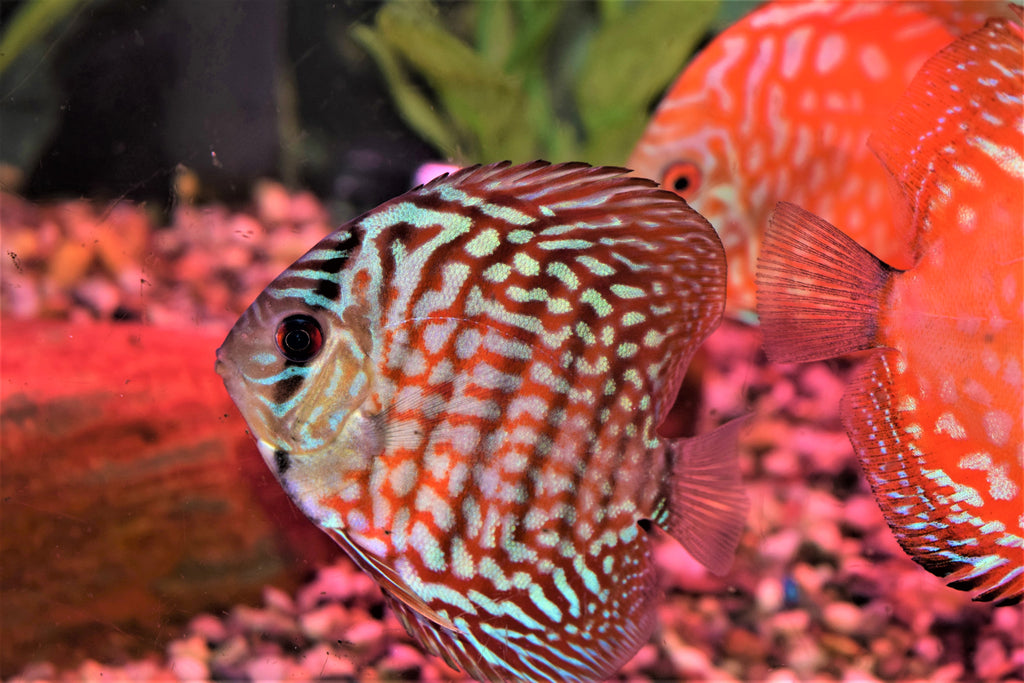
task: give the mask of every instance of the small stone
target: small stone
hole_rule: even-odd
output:
[[[880,683],[880,679],[876,678],[868,672],[859,668],[854,667],[844,671],[842,679],[843,683]]]
[[[785,668],[773,669],[764,680],[768,683],[800,683],[800,678],[791,670]]]
[[[785,658],[786,664],[802,679],[816,678],[829,661],[825,653],[815,640],[805,633],[796,637],[790,645]]]
[[[351,653],[353,660],[360,662],[372,661],[385,651],[386,645],[384,638],[385,634],[384,625],[379,621],[368,618],[364,620],[356,621],[345,633],[341,644],[344,649]]]
[[[271,586],[264,586],[263,593],[264,604],[268,607],[279,612],[286,614],[295,614],[295,603],[291,596],[278,588]]]
[[[31,683],[37,681],[43,682],[56,680],[57,676],[57,668],[50,662],[33,662],[25,667],[20,674],[10,681],[10,683]]]
[[[844,431],[834,431],[807,428],[796,430],[793,435],[791,447],[799,453],[810,454],[809,462],[813,471],[834,475],[848,467],[854,456],[848,436]]]
[[[408,645],[397,643],[392,645],[385,656],[376,666],[384,680],[394,680],[398,679],[411,680],[418,677],[417,675],[424,661],[424,655],[414,648]]]
[[[943,653],[944,649],[940,639],[932,635],[926,635],[916,639],[914,646],[914,651],[917,656],[928,663],[934,664],[939,661]]]
[[[810,626],[811,621],[810,616],[806,611],[798,609],[793,609],[779,612],[768,619],[768,625],[770,630],[779,634],[791,636],[806,633]]]
[[[317,645],[304,652],[300,658],[299,663],[305,672],[312,678],[318,680],[348,679],[356,676],[356,669],[352,661],[347,657],[338,652],[336,648],[325,645]]]
[[[798,530],[787,527],[767,537],[760,545],[759,550],[762,557],[780,564],[788,563],[792,559],[800,545],[802,539]]]
[[[337,603],[332,602],[302,614],[299,618],[299,623],[302,633],[308,638],[315,641],[328,641],[337,640],[345,637],[345,631],[352,622],[347,609]]]
[[[265,224],[273,228],[290,221],[292,200],[286,188],[278,182],[270,180],[261,180],[256,183],[253,192],[253,196],[256,207],[257,218]]]
[[[365,574],[357,570],[347,561],[342,561],[319,570],[315,579],[300,590],[296,600],[298,611],[307,611],[317,605],[330,601],[348,602],[360,597],[380,594],[375,581]]]
[[[846,635],[857,635],[861,633],[864,621],[861,610],[852,603],[836,601],[825,606],[822,613],[822,620],[827,627],[838,633]]]
[[[846,635],[828,632],[823,632],[818,636],[821,647],[832,654],[851,660],[864,653],[864,650],[857,641]]]
[[[299,226],[303,226],[307,224],[313,224],[326,226],[328,219],[326,211],[321,203],[314,194],[308,191],[300,191],[291,196],[290,205],[290,218],[293,223]]]
[[[803,468],[795,452],[784,442],[761,457],[761,465],[767,475],[782,479],[791,479],[799,476]]]
[[[92,246],[81,242],[66,241],[62,244],[50,259],[47,279],[62,289],[69,289],[85,275],[93,261],[94,255]]]
[[[698,593],[716,593],[721,591],[723,586],[722,581],[710,573],[704,566],[685,550],[682,545],[672,540],[655,544],[654,552],[656,563],[661,570],[665,581],[672,585],[681,587],[686,590]]]
[[[637,652],[620,670],[623,675],[629,675],[636,674],[655,665],[658,659],[658,650],[653,644],[649,643],[640,648]]]
[[[75,297],[82,301],[101,319],[110,319],[122,301],[123,297],[119,288],[104,277],[90,276],[75,286]]]
[[[211,675],[210,668],[206,662],[190,656],[173,656],[169,658],[168,667],[177,679],[181,681],[198,681],[209,680]]]
[[[793,580],[803,598],[810,598],[817,601],[822,593],[823,587],[831,572],[829,568],[822,566],[815,566],[802,562],[794,565],[791,571]]]
[[[233,676],[244,663],[249,655],[249,646],[245,637],[240,634],[236,634],[224,642],[211,653],[210,666],[214,674],[229,678]]]
[[[756,661],[762,659],[766,653],[766,646],[763,640],[756,634],[744,628],[734,627],[727,632],[723,645],[724,652],[730,656],[743,660]]]
[[[758,610],[763,614],[775,613],[781,609],[784,603],[785,597],[785,589],[782,581],[776,577],[766,576],[760,579],[755,590],[755,599]]]
[[[1006,649],[997,637],[987,637],[979,640],[973,659],[976,675],[982,680],[999,680],[1012,669],[1012,662],[1007,658]]]
[[[298,634],[298,627],[294,619],[289,616],[271,610],[257,609],[243,605],[233,607],[228,619],[230,625],[234,628],[247,633],[257,633],[276,638],[288,639]]]
[[[291,667],[289,662],[282,657],[271,655],[266,655],[253,658],[245,664],[244,669],[250,681],[282,681],[288,678]]]
[[[929,678],[932,683],[953,683],[964,680],[964,665],[958,662],[954,662],[942,666],[936,669],[930,674]]]
[[[669,649],[668,654],[676,670],[684,677],[702,678],[706,676],[712,668],[709,658],[703,650],[680,644]]]

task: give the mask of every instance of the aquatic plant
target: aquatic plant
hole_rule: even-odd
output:
[[[373,57],[387,82],[396,106],[409,126],[443,155],[459,163],[506,159],[524,161],[541,157],[552,161],[584,159],[591,163],[623,164],[643,128],[652,104],[680,68],[717,16],[718,2],[676,2],[607,0],[591,3],[476,1],[465,7],[439,9],[425,0],[390,2],[377,11],[373,24],[353,26],[351,36]]]

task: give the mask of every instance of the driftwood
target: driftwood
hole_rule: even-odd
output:
[[[195,613],[222,610],[238,602],[257,602],[263,585],[294,586],[318,563],[337,556],[340,551],[289,502],[265,466],[212,366],[223,332],[161,329],[139,325],[76,324],[4,319],[0,325],[0,421],[2,452],[0,467],[0,676],[10,676],[33,659],[70,663],[85,657],[108,661],[160,650]]]

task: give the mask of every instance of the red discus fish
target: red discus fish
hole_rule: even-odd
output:
[[[884,119],[926,59],[951,42],[956,35],[982,27],[988,10],[1000,3],[944,2],[869,2],[839,3],[776,2],[763,6],[723,32],[692,60],[662,101],[626,165],[679,194],[711,222],[722,238],[730,265],[726,314],[754,323],[754,268],[769,214],[778,201],[794,202],[838,225],[879,256],[898,265],[910,265],[909,226],[895,224],[889,177],[866,145],[869,135]]]
[[[607,678],[646,642],[655,624],[656,581],[647,531],[656,523],[716,573],[727,570],[744,522],[746,504],[737,473],[734,423],[692,440],[668,440],[656,434],[695,349],[719,323],[725,298],[725,256],[712,226],[677,197],[619,169],[538,162],[520,166],[500,164],[461,170],[406,193],[338,229],[273,281],[236,323],[218,353],[217,367],[269,465],[296,504],[382,586],[406,627],[426,648],[480,679],[589,680]]]
[[[1022,356],[1024,352],[1024,56],[1020,22],[1001,19],[958,40],[926,63],[892,116],[890,125],[871,138],[871,145],[897,181],[917,232],[912,246],[917,263],[907,271],[894,270],[826,222],[793,205],[780,204],[771,220],[758,269],[758,304],[769,358],[780,362],[826,358],[861,349],[873,349],[849,387],[842,406],[845,425],[887,521],[903,548],[914,560],[956,588],[975,592],[975,599],[1019,603],[1024,589],[1024,506],[1022,464]]]

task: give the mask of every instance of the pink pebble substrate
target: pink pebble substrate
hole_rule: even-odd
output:
[[[900,549],[883,520],[840,423],[839,404],[853,362],[771,365],[762,356],[758,329],[727,321],[707,342],[699,432],[746,412],[755,416],[741,443],[741,469],[752,502],[747,525],[731,573],[721,578],[710,575],[676,543],[657,532],[656,549],[664,594],[652,640],[612,679],[621,681],[702,680],[729,681],[1024,680],[1024,606],[996,608],[974,602],[913,563]],[[185,206],[175,212],[171,227],[154,230],[142,209],[125,204],[100,210],[82,203],[40,209],[6,194],[0,202],[4,247],[2,304],[5,315],[108,319],[126,314],[157,325],[216,325],[226,331],[237,315],[273,276],[330,230],[326,213],[309,194],[292,195],[275,184],[263,184],[247,213]],[[422,654],[386,606],[378,586],[345,559],[323,568],[293,595],[267,585],[261,605],[239,605],[224,614],[200,614],[150,657],[130,662],[86,662],[68,670],[44,662],[30,665],[10,681],[397,680],[464,680],[436,658]]]

